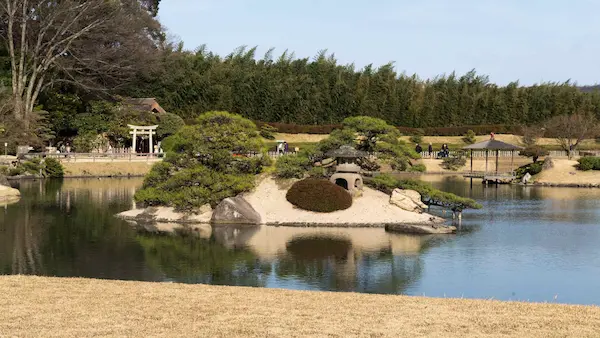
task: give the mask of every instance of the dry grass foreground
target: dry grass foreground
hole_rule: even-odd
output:
[[[417,336],[440,337],[597,337],[600,330],[600,307],[471,300],[447,299],[343,293],[313,292],[271,289],[196,285],[15,276],[3,276],[0,280],[0,336],[73,337],[105,336],[224,337],[283,337],[293,336],[330,337],[365,336],[413,337]]]

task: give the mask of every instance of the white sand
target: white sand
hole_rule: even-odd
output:
[[[319,213],[302,210],[295,207],[286,200],[287,188],[280,188],[273,178],[264,178],[253,192],[245,194],[244,198],[249,202],[260,215],[264,224],[282,224],[320,225],[371,226],[382,227],[386,224],[428,224],[445,222],[443,219],[426,213],[420,214],[403,210],[389,203],[389,196],[384,193],[365,187],[362,196],[354,199],[353,204],[349,209],[328,213]]]

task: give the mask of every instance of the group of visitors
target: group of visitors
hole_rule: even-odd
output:
[[[433,155],[433,147],[431,143],[429,143],[427,151],[427,153],[423,153],[423,149],[421,145],[417,143],[415,149],[415,151],[419,154],[424,155],[426,154],[427,157],[432,157]],[[447,144],[443,144],[440,151],[437,153],[437,157],[440,158],[448,157],[449,155],[449,149]]]
[[[277,154],[284,154],[288,152],[289,150],[289,146],[287,142],[285,141],[280,143],[279,143],[277,147]]]

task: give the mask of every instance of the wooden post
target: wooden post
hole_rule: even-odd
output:
[[[152,154],[153,152],[153,131],[151,130],[149,130],[149,153]]]
[[[499,150],[496,150],[496,171],[495,169],[496,175],[498,175],[499,158]]]
[[[486,148],[485,153],[485,171],[484,175],[487,174],[488,168],[488,151]]]
[[[513,167],[514,169],[514,150],[511,150],[511,168],[510,166],[511,172],[511,176],[514,170]]]
[[[473,172],[473,151],[471,148],[470,153],[471,159],[470,157],[471,175]]]

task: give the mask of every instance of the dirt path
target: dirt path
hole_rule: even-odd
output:
[[[0,336],[63,337],[117,336],[146,337],[347,337],[354,336],[395,337],[597,337],[600,330],[600,307],[594,307],[473,300],[448,299],[343,293],[295,291],[272,289],[97,280],[15,276],[0,276]]]

